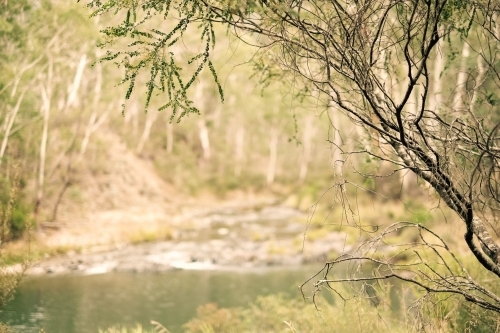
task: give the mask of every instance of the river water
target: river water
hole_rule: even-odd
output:
[[[173,333],[182,331],[181,326],[194,316],[198,306],[208,303],[216,303],[221,307],[246,306],[260,295],[283,293],[299,297],[298,286],[318,271],[319,267],[301,266],[293,268],[268,268],[239,271],[191,271],[181,270],[158,273],[110,273],[90,276],[72,275],[28,277],[22,282],[14,299],[0,315],[0,321],[5,322],[22,332],[36,332],[43,327],[47,333],[93,333],[116,324],[133,326],[137,323],[150,328],[150,321],[154,320],[161,323]]]

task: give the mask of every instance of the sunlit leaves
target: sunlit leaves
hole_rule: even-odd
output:
[[[121,40],[128,40],[126,50],[116,52],[108,51],[99,61],[113,61],[120,67],[125,68],[125,75],[120,84],[127,84],[125,99],[129,99],[136,89],[136,85],[143,72],[148,74],[145,84],[146,90],[145,106],[147,109],[155,95],[163,104],[158,110],[172,108],[174,118],[180,109],[179,119],[191,112],[198,113],[187,93],[189,88],[194,85],[204,69],[210,72],[218,89],[221,100],[224,100],[223,91],[211,59],[211,52],[215,46],[215,34],[212,22],[214,14],[208,10],[206,5],[200,1],[125,1],[111,0],[106,2],[98,1],[92,1],[87,5],[94,9],[93,16],[101,15],[106,13],[115,15],[125,12],[123,21],[116,25],[107,27],[101,31],[105,37],[101,47],[109,47]],[[183,48],[183,39],[187,29],[193,24],[197,24],[200,35],[200,39],[204,47],[199,53],[192,56],[186,61],[179,56]],[[167,24],[170,28],[160,29],[148,23],[160,14],[162,19],[167,19]]]

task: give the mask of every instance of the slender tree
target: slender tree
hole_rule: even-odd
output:
[[[353,1],[285,0],[224,1],[208,0],[138,1],[124,2],[94,0],[89,3],[95,16],[109,12],[123,14],[123,21],[118,25],[105,29],[108,51],[103,60],[113,60],[125,68],[124,84],[128,84],[127,99],[133,93],[137,77],[147,74],[146,95],[147,104],[156,90],[165,101],[160,109],[172,108],[174,115],[181,117],[190,112],[200,112],[193,105],[187,92],[196,82],[197,76],[205,69],[212,74],[223,101],[224,95],[212,61],[215,39],[214,24],[223,24],[241,40],[255,45],[258,50],[254,63],[262,81],[285,80],[291,82],[299,93],[305,95],[314,90],[326,97],[357,126],[363,129],[363,135],[371,144],[349,153],[361,154],[390,163],[396,171],[410,171],[432,187],[446,205],[462,220],[466,227],[465,240],[472,254],[484,268],[500,279],[500,248],[490,235],[489,225],[495,226],[497,213],[500,207],[499,176],[500,161],[498,135],[500,127],[496,93],[500,87],[499,28],[500,3],[496,1],[404,0],[361,0]],[[408,248],[433,249],[446,269],[445,273],[438,273],[420,257],[417,266],[399,267],[390,260],[380,261],[369,255],[342,257],[328,264],[321,285],[338,281],[327,278],[332,265],[345,261],[370,261],[385,269],[376,276],[360,277],[359,281],[387,279],[394,277],[413,283],[430,293],[449,293],[459,295],[486,309],[500,312],[500,297],[475,282],[464,269],[455,270],[447,260],[456,260],[441,237],[421,225],[403,223],[392,226],[374,241],[382,242],[385,237],[404,228],[416,228],[421,238]],[[192,59],[179,59],[171,46],[182,41],[185,32],[198,29],[205,48]],[[445,43],[461,50],[459,60],[450,59],[440,75],[457,84],[451,89],[442,86],[440,96],[436,99],[436,74],[443,66],[439,60]],[[163,30],[149,27],[149,22],[161,16],[168,22]],[[335,184],[342,194],[349,183],[346,179]],[[128,47],[114,49],[118,39],[127,39]],[[406,270],[416,267],[408,277]],[[426,236],[438,239],[433,244]],[[470,59],[479,59],[476,67]]]

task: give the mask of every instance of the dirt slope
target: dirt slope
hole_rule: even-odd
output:
[[[49,246],[88,246],[120,242],[140,234],[151,233],[168,225],[173,213],[173,207],[178,206],[182,199],[175,195],[174,190],[157,175],[152,164],[138,157],[126,147],[125,143],[115,134],[110,130],[104,130],[99,132],[93,139],[100,148],[87,152],[86,157],[89,161],[83,160],[79,171],[77,184],[69,188],[62,201],[59,208],[58,218],[57,222],[42,222],[36,235],[39,241]]]

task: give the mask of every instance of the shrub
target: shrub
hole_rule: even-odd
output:
[[[214,332],[221,333],[251,333],[306,332],[310,333],[351,332],[387,332],[390,328],[392,332],[406,332],[405,325],[394,316],[389,314],[388,309],[381,306],[377,307],[373,306],[367,301],[363,299],[359,299],[343,304],[331,304],[321,299],[317,300],[318,309],[310,302],[306,302],[301,299],[294,299],[280,294],[260,297],[247,309],[219,309],[214,303],[198,308],[198,316],[184,325],[185,333],[210,333]]]

